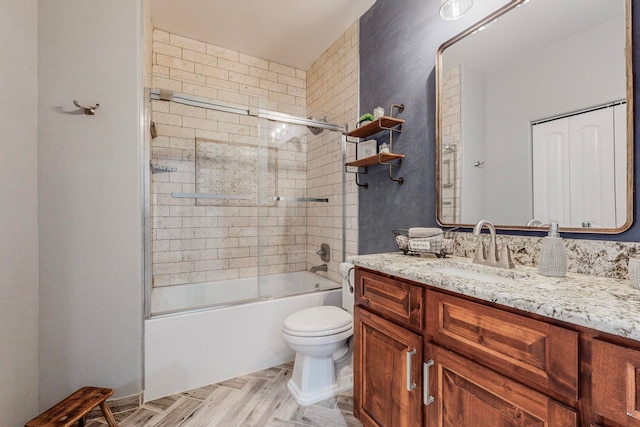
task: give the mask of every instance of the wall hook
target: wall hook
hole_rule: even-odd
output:
[[[79,108],[84,110],[84,114],[89,115],[95,115],[95,110],[99,108],[99,103],[94,106],[84,106],[79,104],[77,100],[73,100],[74,105]]]
[[[485,162],[483,161],[476,161],[474,164],[474,166],[478,168],[482,168],[484,166]]]

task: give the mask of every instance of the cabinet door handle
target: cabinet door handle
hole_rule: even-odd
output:
[[[416,384],[413,382],[412,377],[412,358],[416,353],[416,349],[411,350],[413,351],[408,351],[406,354],[406,366],[407,372],[406,376],[407,380],[407,384],[406,385],[407,391],[411,391],[416,388]]]
[[[429,394],[429,368],[434,365],[433,359],[423,363],[423,401],[424,405],[428,405],[434,402],[434,397]]]

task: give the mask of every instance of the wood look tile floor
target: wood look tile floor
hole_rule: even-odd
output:
[[[298,405],[288,392],[286,385],[292,374],[292,364],[286,364],[211,385],[147,402],[140,408],[113,414],[121,427],[280,427],[322,427],[363,426],[353,415],[352,391],[307,407]],[[104,419],[97,419],[88,423],[87,427],[102,427],[106,425]]]

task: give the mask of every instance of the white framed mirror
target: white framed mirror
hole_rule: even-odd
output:
[[[436,59],[437,101],[436,157],[437,163],[437,221],[444,226],[471,226],[481,219],[488,219],[502,229],[538,230],[551,221],[559,222],[563,231],[618,234],[631,226],[633,218],[633,100],[631,46],[631,0],[514,0],[495,13],[442,45]]]

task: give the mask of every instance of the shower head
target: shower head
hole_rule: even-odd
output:
[[[322,128],[317,127],[313,126],[307,126],[307,127],[311,132],[314,135],[318,135],[322,133],[324,129]],[[318,121],[322,121],[326,123],[327,121],[325,116],[324,118],[320,119],[317,120]],[[309,116],[308,119],[312,120],[316,120],[311,116]]]

